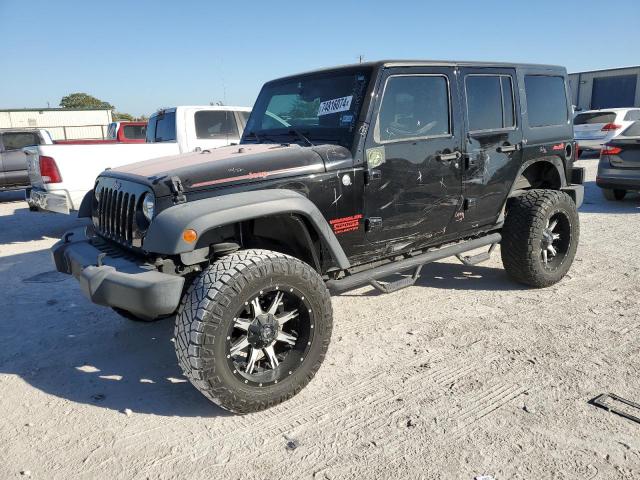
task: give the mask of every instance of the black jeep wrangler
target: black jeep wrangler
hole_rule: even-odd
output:
[[[68,232],[52,249],[57,270],[76,276],[86,297],[131,319],[150,320],[175,315],[175,345],[179,364],[190,381],[213,402],[240,414],[268,408],[293,396],[309,382],[324,360],[332,330],[331,294],[369,284],[386,293],[414,284],[424,264],[455,255],[466,265],[484,261],[498,243],[506,272],[516,281],[538,288],[558,283],[572,265],[579,239],[578,208],[583,200],[583,171],[573,167],[575,148],[565,68],[551,66],[456,62],[386,61],[316,71],[271,81],[262,88],[239,145],[151,160],[105,171],[82,203],[79,216],[91,217],[93,225]],[[215,125],[197,131],[215,137]],[[383,281],[400,272],[406,273],[399,281]],[[467,254],[485,246],[484,253]]]

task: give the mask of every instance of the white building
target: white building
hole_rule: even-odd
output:
[[[580,110],[584,110],[623,107],[640,107],[640,66],[580,72],[569,74],[569,80],[572,96],[572,103]]]
[[[106,137],[108,125],[112,120],[112,111],[107,109],[94,110],[51,108],[41,109],[18,109],[0,110],[0,128],[15,128],[34,127],[47,129],[54,140],[93,139],[102,139]]]

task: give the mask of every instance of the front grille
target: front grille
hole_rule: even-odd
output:
[[[103,237],[116,242],[127,247],[141,247],[143,235],[149,224],[141,225],[139,224],[146,221],[138,210],[140,200],[145,193],[151,190],[146,186],[133,182],[106,177],[100,177],[95,187],[98,194],[98,200],[94,202],[92,217],[96,232]]]
[[[122,243],[131,245],[133,240],[133,224],[135,216],[136,200],[135,194],[121,191],[117,191],[111,188],[102,187],[100,191],[99,200],[97,208],[98,229],[101,234]]]

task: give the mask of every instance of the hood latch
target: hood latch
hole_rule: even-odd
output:
[[[168,183],[170,188],[173,195],[173,200],[174,204],[179,204],[187,202],[184,192],[183,186],[181,181],[178,176],[172,176]]]

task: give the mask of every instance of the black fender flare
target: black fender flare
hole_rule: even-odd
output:
[[[93,189],[86,193],[81,202],[78,212],[78,218],[90,218],[92,215],[92,208],[94,193]]]
[[[518,171],[513,181],[507,198],[511,198],[515,194],[516,190],[517,181],[528,168],[533,165],[539,163],[549,164],[555,167],[559,176],[561,184],[561,188],[566,186],[567,184],[566,176],[564,168],[564,164],[560,157],[556,156],[549,156],[547,157],[539,157],[523,162]]]
[[[196,243],[190,244],[183,240],[182,234],[185,229],[194,229],[200,237],[210,230],[222,226],[277,214],[299,214],[307,219],[328,248],[341,269],[350,268],[350,262],[330,226],[320,211],[311,201],[301,194],[291,190],[281,189],[267,189],[233,193],[175,205],[159,213],[152,221],[143,242],[143,247],[146,251],[160,254],[175,255],[193,251]]]

